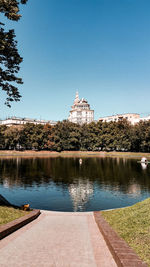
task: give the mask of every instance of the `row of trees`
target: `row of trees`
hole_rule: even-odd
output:
[[[126,121],[105,123],[100,122],[81,125],[74,124],[68,121],[62,121],[64,122],[59,122],[54,126],[48,125],[39,125],[27,124],[23,126],[17,127],[12,127],[0,126],[0,149],[33,150],[41,150],[62,151],[66,150],[99,151],[133,151],[150,152],[150,122],[141,122],[133,126]]]

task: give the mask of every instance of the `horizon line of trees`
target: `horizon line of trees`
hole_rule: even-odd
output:
[[[140,122],[136,125],[132,125],[126,120],[118,122],[93,122],[89,124],[79,125],[65,120],[61,122],[58,122],[54,127],[49,124],[43,125],[36,125],[28,123],[23,126],[15,127],[14,126],[10,127],[1,125],[0,128],[0,150],[40,150],[59,151],[57,152],[66,151],[120,151],[143,152],[150,152],[150,121],[144,122]]]

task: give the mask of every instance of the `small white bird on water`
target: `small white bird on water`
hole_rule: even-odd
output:
[[[82,163],[82,159],[80,157],[79,162],[80,166]]]
[[[141,163],[147,163],[148,162],[146,157],[142,157],[141,159]]]

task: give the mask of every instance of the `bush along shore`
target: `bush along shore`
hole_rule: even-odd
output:
[[[145,261],[150,267],[150,198],[147,199],[134,205],[133,206],[124,208],[107,211],[102,211],[102,215],[115,231],[128,243],[130,247],[132,247],[143,261]]]
[[[72,123],[66,120],[66,121],[59,122],[54,126],[48,125],[40,125],[28,124],[17,126],[13,126],[9,127],[1,125],[0,128],[0,150],[34,150],[39,151],[43,150],[60,152],[63,151],[116,151],[126,152],[124,151],[133,152],[150,152],[150,121],[145,122],[141,122],[135,125],[132,125],[128,122],[126,120],[118,122],[111,122],[107,123],[97,122],[98,123],[93,122],[89,124],[80,125]]]

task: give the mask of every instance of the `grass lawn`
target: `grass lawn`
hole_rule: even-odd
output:
[[[0,225],[5,224],[16,219],[25,215],[29,212],[25,211],[11,207],[4,206],[0,206]]]
[[[129,245],[131,247],[135,250],[139,257],[144,261],[150,266],[150,198],[147,199],[134,205],[130,207],[108,211],[103,211],[102,214],[103,216],[106,220],[112,227]]]

